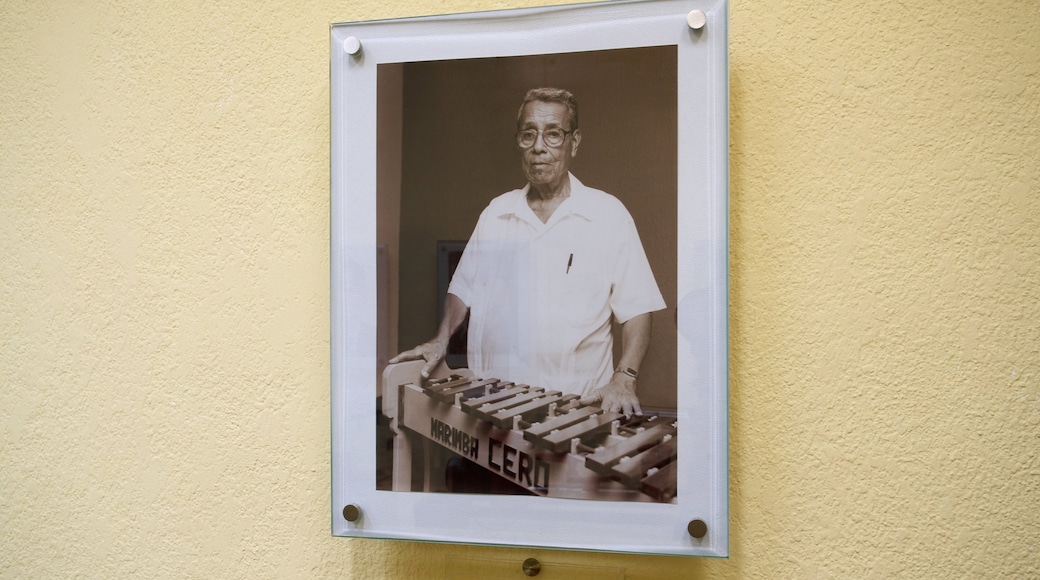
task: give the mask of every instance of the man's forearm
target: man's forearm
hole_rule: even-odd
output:
[[[461,325],[465,318],[468,312],[468,308],[455,294],[447,293],[444,306],[444,315],[440,323],[435,340],[442,342],[446,345],[450,338]]]
[[[408,361],[421,359],[427,361],[421,371],[424,381],[436,367],[444,361],[450,337],[459,327],[465,319],[468,309],[456,295],[448,293],[446,297],[445,304],[445,311],[436,335],[432,339],[409,350],[403,351],[391,359],[389,363],[393,364]]]
[[[620,412],[628,416],[633,414],[641,415],[642,411],[636,394],[637,380],[632,372],[615,372],[607,383],[601,386],[589,396],[581,400],[585,403],[600,401],[602,409],[611,412]],[[638,371],[648,350],[651,336],[651,313],[645,313],[630,319],[622,324],[622,351],[618,364],[620,368]]]
[[[622,324],[622,351],[618,366],[639,370],[649,349],[652,330],[652,313],[646,313],[635,316]]]

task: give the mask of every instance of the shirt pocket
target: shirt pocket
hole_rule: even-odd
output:
[[[559,318],[566,321],[576,336],[575,340],[581,340],[605,323],[609,323],[609,285],[602,273],[585,270],[571,271],[565,283],[560,307]]]

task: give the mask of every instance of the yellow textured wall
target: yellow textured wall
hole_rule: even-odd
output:
[[[890,2],[742,1],[731,5],[731,559],[707,560],[346,540],[329,537],[328,28],[330,22],[533,5],[525,1],[190,2],[0,0],[0,578],[257,578],[442,578],[452,556],[515,559],[536,555],[553,562],[624,567],[629,578],[1040,577],[1040,79],[1040,13],[1032,0]]]

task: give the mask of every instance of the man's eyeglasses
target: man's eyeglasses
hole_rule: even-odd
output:
[[[541,131],[531,129],[521,130],[516,133],[516,141],[519,147],[525,149],[532,147],[535,143],[540,132],[545,144],[550,147],[557,147],[563,144],[567,135],[573,133],[573,130],[568,131],[558,128],[551,128]]]

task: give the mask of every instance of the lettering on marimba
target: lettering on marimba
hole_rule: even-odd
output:
[[[550,464],[493,438],[489,438],[487,465],[492,469],[499,472],[512,479],[518,484],[525,485],[530,488],[537,487],[547,489],[549,485]]]
[[[431,416],[431,438],[469,458],[475,461],[478,461],[479,442],[478,438],[452,426],[446,424]]]

